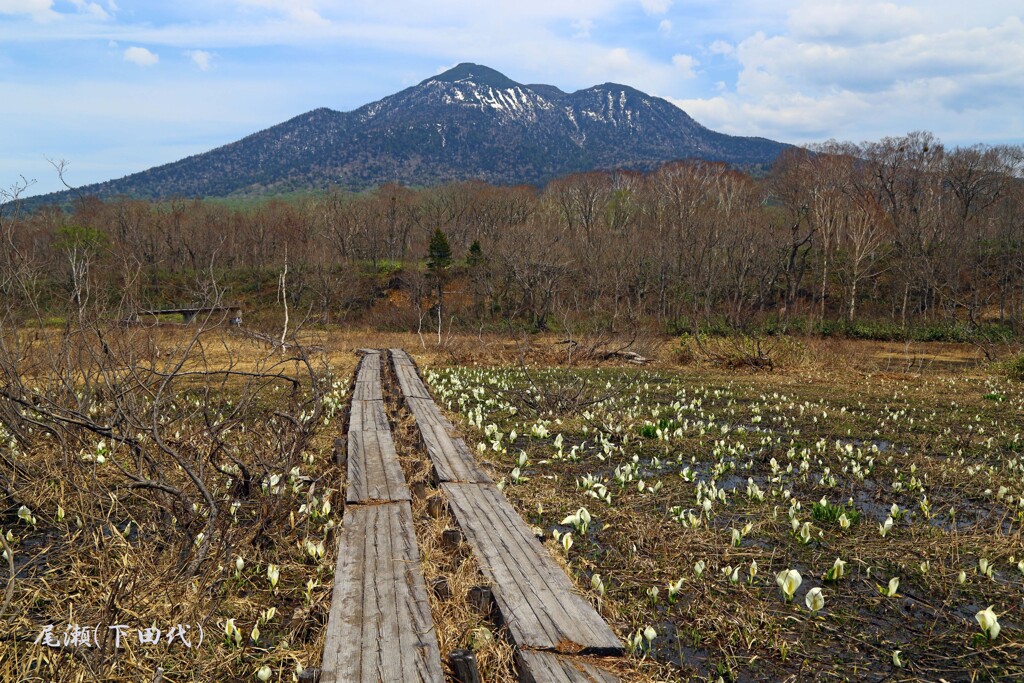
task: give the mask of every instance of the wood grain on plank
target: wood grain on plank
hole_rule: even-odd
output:
[[[491,582],[495,598],[514,641],[520,648],[543,649],[566,653],[618,654],[623,650],[620,641],[592,606],[576,593],[572,583],[496,487],[486,484],[445,483],[442,487],[454,515],[467,538],[482,569]]]
[[[421,436],[433,463],[439,481],[448,482],[491,483],[491,479],[482,469],[476,461],[467,445],[461,438],[452,438],[444,427],[436,424],[422,423],[420,427]]]
[[[430,395],[418,372],[416,367],[410,356],[403,349],[390,349],[390,354],[397,379],[404,395],[430,399]]]
[[[321,679],[322,683],[389,683],[420,682],[443,683],[444,677],[416,543],[410,503],[401,502],[369,506],[350,506],[346,508],[338,550],[331,609],[328,623]]]
[[[368,377],[362,378],[357,373],[357,381],[366,381],[371,379],[375,376],[379,377],[381,365],[381,353],[377,350],[364,350],[364,354],[360,361],[358,373],[368,373]]]
[[[388,350],[395,365],[413,366],[414,368],[415,365],[410,356],[404,349],[398,348],[392,348]]]
[[[425,398],[430,398],[429,392],[414,367],[408,366],[396,366],[396,375],[404,395]]]
[[[349,418],[349,430],[375,430],[388,431],[390,427],[382,400],[352,400]]]
[[[450,424],[443,415],[435,403],[432,399],[405,395],[406,401],[410,411],[414,416],[418,422],[422,422],[442,424]]]
[[[353,400],[382,400],[381,379],[381,370],[380,353],[366,353],[360,361],[357,371]]]
[[[422,439],[433,464],[439,480],[443,482],[458,482],[491,483],[491,479],[482,469],[463,439],[459,438],[454,427],[442,414],[432,399],[406,395],[406,402],[417,423]]]
[[[365,381],[356,381],[353,396],[354,400],[370,401],[374,400],[378,401],[382,400],[382,393],[379,378],[377,382]]]
[[[368,503],[373,502],[411,500],[411,496],[401,468],[390,432],[377,430],[367,431],[350,429],[348,436],[348,476],[346,498],[348,503]]]
[[[519,650],[516,654],[517,665],[519,670],[521,683],[621,683],[618,676],[584,659],[564,656],[557,653]]]

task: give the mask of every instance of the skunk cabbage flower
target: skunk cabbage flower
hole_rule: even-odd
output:
[[[798,571],[792,569],[779,572],[776,579],[777,583],[784,594],[787,602],[791,601],[796,591],[802,583],[802,577]]]
[[[999,625],[997,615],[993,612],[992,605],[986,609],[978,612],[975,616],[982,630],[990,640],[995,640],[1001,630]]]
[[[846,562],[837,557],[832,567],[826,574],[825,579],[831,581],[837,581],[845,576],[845,570]]]
[[[674,582],[670,581],[669,580],[667,589],[668,599],[670,603],[674,603],[677,595],[681,591],[684,581],[683,577]]]
[[[36,518],[32,514],[30,510],[27,506],[23,505],[18,509],[17,515],[21,520],[32,526],[36,526]]]
[[[824,599],[821,587],[814,587],[808,591],[805,597],[805,602],[808,608],[812,613],[816,613],[824,607]]]
[[[884,539],[887,534],[891,529],[893,525],[893,518],[890,516],[886,518],[884,523],[879,525],[880,534]]]
[[[887,587],[877,586],[882,595],[889,597],[896,597],[897,590],[901,579],[897,576],[891,578],[888,583]]]
[[[229,647],[233,642],[235,647],[241,647],[242,636],[241,632],[235,624],[233,618],[230,618],[225,621],[225,634]]]

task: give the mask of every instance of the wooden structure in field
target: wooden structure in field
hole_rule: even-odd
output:
[[[407,405],[415,417],[441,489],[454,516],[489,582],[498,608],[516,646],[520,678],[525,683],[618,683],[615,675],[598,666],[599,661],[579,655],[621,655],[623,645],[593,607],[575,592],[574,586],[541,543],[475,461],[471,451],[433,402],[410,357],[401,349],[391,349],[391,359]]]
[[[159,318],[160,316],[181,315],[183,324],[192,324],[198,316],[226,316],[230,325],[241,325],[242,319],[242,308],[238,306],[208,306],[206,307],[186,307],[162,309],[142,310],[136,312],[127,322],[138,323],[145,317]]]
[[[345,509],[339,543],[332,598],[320,683],[443,683],[444,677],[414,530],[410,495],[398,460],[382,399],[380,353],[366,353],[359,365],[349,421],[347,457],[348,479]]]
[[[346,505],[342,524],[320,682],[325,683],[441,683],[445,680],[417,545],[410,496],[391,433],[382,386],[382,351],[366,350],[358,368],[348,421],[347,448],[337,447],[339,460],[347,464]],[[409,355],[395,348],[390,352],[396,379],[421,433],[422,443],[431,460],[439,488],[461,530],[450,530],[469,542],[517,650],[516,662],[522,683],[619,683],[618,677],[603,667],[597,656],[622,654],[622,644],[592,606],[577,593],[571,581],[475,460],[471,451],[431,398]],[[462,654],[450,653],[449,662],[458,672]],[[480,680],[473,664],[471,680]]]

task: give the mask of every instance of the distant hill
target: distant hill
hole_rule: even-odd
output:
[[[139,198],[212,197],[273,193],[335,186],[359,190],[391,182],[425,186],[474,178],[496,184],[540,184],[567,173],[610,168],[649,169],[668,161],[691,158],[720,161],[743,167],[769,165],[786,145],[763,138],[730,136],[706,129],[677,106],[624,85],[607,83],[568,94],[551,85],[523,85],[486,66],[464,63],[393,95],[346,113],[321,108],[210,151],[118,179],[78,188],[77,193],[108,198],[123,195]],[[29,205],[68,201],[69,192],[30,197]]]

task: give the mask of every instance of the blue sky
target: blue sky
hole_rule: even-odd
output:
[[[50,160],[67,162],[66,180],[75,186],[118,177],[213,148],[320,106],[346,111],[404,88],[462,61],[482,62],[523,83],[550,83],[569,91],[608,81],[624,83],[675,102],[703,124],[730,134],[760,135],[796,144],[835,139],[861,141],[930,129],[948,144],[1024,142],[1024,2],[987,0],[970,4],[941,0],[886,2],[839,0],[525,0],[486,3],[479,0],[177,0],[173,2],[118,0],[0,0],[0,187],[11,188],[23,176],[35,182],[25,195],[61,189]]]

